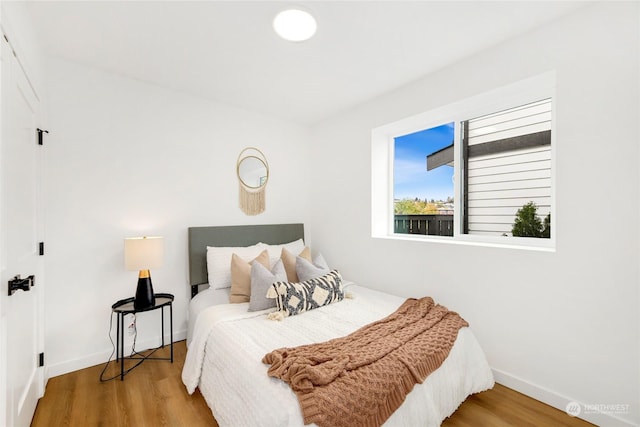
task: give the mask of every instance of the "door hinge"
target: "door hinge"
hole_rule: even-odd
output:
[[[40,352],[38,356],[38,367],[43,367],[44,365],[44,352]]]
[[[44,242],[39,242],[39,256],[43,256],[44,254]]]
[[[38,137],[38,145],[43,145],[43,133],[49,133],[49,131],[38,128],[37,127]]]

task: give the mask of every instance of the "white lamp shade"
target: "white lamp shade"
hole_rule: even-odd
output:
[[[163,258],[163,237],[135,237],[125,239],[124,251],[125,259],[125,268],[128,270],[148,270],[158,268],[162,266]]]

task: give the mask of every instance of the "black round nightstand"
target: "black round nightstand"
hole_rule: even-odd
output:
[[[174,299],[174,295],[166,293],[155,293],[155,304],[150,307],[142,309],[136,309],[134,306],[134,299],[133,297],[117,301],[112,306],[112,316],[115,312],[117,316],[116,360],[121,365],[120,377],[122,381],[125,375],[144,361],[148,359],[157,360],[170,360],[173,364],[173,332],[172,303]],[[166,358],[143,356],[137,356],[133,354],[126,357],[124,355],[124,317],[128,314],[133,314],[161,309],[161,332],[162,342],[161,346],[151,350],[151,354],[159,349],[164,348],[165,344],[164,331],[164,311],[165,307],[169,307],[170,325],[170,357]],[[139,362],[125,371],[124,364],[124,359],[130,359],[139,360]]]

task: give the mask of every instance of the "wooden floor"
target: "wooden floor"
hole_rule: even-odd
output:
[[[103,426],[108,427],[213,426],[218,426],[201,394],[197,390],[193,395],[189,395],[181,379],[181,373],[186,353],[185,341],[174,343],[174,362],[147,360],[128,374],[122,382],[119,378],[105,382],[100,382],[100,375],[105,365],[96,366],[49,379],[44,397],[40,399],[31,425],[35,427],[80,427]],[[121,367],[112,361],[103,377],[110,378],[119,374]],[[153,354],[158,357],[169,357],[169,346]]]
[[[163,361],[146,361],[125,377],[124,382],[117,379],[101,383],[99,379],[104,364],[53,378],[48,381],[45,396],[40,400],[31,427],[65,427],[120,426],[143,427],[174,426],[179,427],[218,426],[202,395],[198,391],[189,396],[180,378],[186,352],[185,341],[174,344],[174,363]],[[469,397],[453,415],[443,423],[443,427],[524,427],[528,426],[583,427],[592,425],[505,387],[498,384],[491,390]],[[111,362],[104,377],[111,377],[119,374],[119,366]],[[155,354],[168,357],[168,347]]]

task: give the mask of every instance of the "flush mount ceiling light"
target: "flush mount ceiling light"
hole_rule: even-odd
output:
[[[273,26],[276,33],[285,40],[297,42],[308,40],[316,33],[317,25],[315,18],[308,12],[298,9],[289,9],[278,13],[274,19]]]

